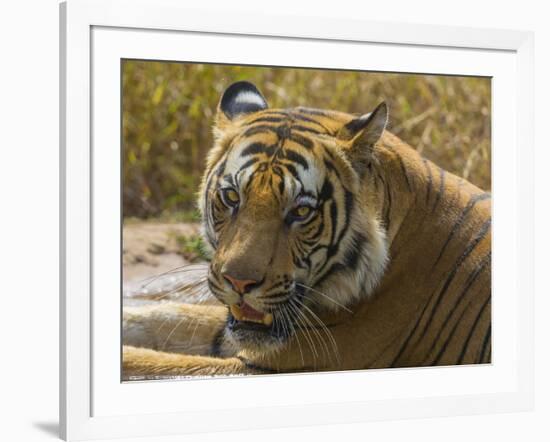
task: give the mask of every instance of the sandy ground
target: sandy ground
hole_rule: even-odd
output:
[[[205,275],[206,267],[205,262],[191,263],[182,256],[176,237],[181,236],[194,236],[199,234],[199,225],[194,223],[131,222],[123,226],[123,287],[124,305],[133,305],[160,300],[176,300],[184,302],[199,302],[199,294],[194,292],[182,294],[177,289],[200,277]],[[181,271],[183,266],[190,266]]]
[[[123,283],[134,282],[171,270],[176,267],[188,264],[184,257],[180,254],[178,244],[176,240],[176,236],[191,236],[199,234],[199,225],[194,223],[167,223],[145,222],[133,222],[123,226]]]

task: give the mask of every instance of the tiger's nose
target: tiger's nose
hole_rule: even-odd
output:
[[[223,276],[239,294],[243,294],[249,292],[252,288],[258,284],[258,281],[249,279],[237,279],[226,273]]]

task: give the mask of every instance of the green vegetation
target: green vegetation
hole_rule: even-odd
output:
[[[194,201],[204,166],[205,157],[212,144],[212,122],[218,101],[225,87],[237,80],[249,80],[257,85],[272,107],[292,107],[302,105],[359,113],[369,112],[383,99],[390,107],[389,129],[437,164],[487,190],[491,188],[490,127],[490,79],[483,78],[418,75],[280,68],[267,68],[139,61],[124,61],[123,67],[123,208],[125,217],[151,218],[157,217],[188,221],[195,218]]]
[[[197,262],[206,261],[210,261],[210,256],[202,238],[200,235],[193,235],[189,236],[179,235],[175,237],[179,247],[180,253],[186,260],[192,263]]]

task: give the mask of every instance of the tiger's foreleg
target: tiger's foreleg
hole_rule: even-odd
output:
[[[235,357],[223,358],[168,353],[154,350],[129,346],[123,346],[123,378],[126,380],[161,377],[180,376],[201,376],[224,375],[255,374],[262,373],[258,369],[248,366],[240,359]]]
[[[123,313],[123,344],[134,347],[138,347],[172,353],[183,353],[191,355],[210,355],[225,326],[227,315],[227,308],[220,305],[202,305],[174,303],[170,302],[150,305],[131,307],[125,307]]]

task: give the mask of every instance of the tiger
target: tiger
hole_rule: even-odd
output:
[[[167,302],[124,309],[122,365],[125,380],[148,376],[198,376],[266,374],[491,363],[491,194],[432,163],[387,129],[389,108],[383,101],[371,112],[362,115],[304,107],[270,108],[261,92],[251,82],[241,81],[230,85],[221,96],[214,119],[214,143],[208,154],[198,197],[204,239],[211,250],[211,260],[204,270],[203,287],[220,302],[208,305]]]

